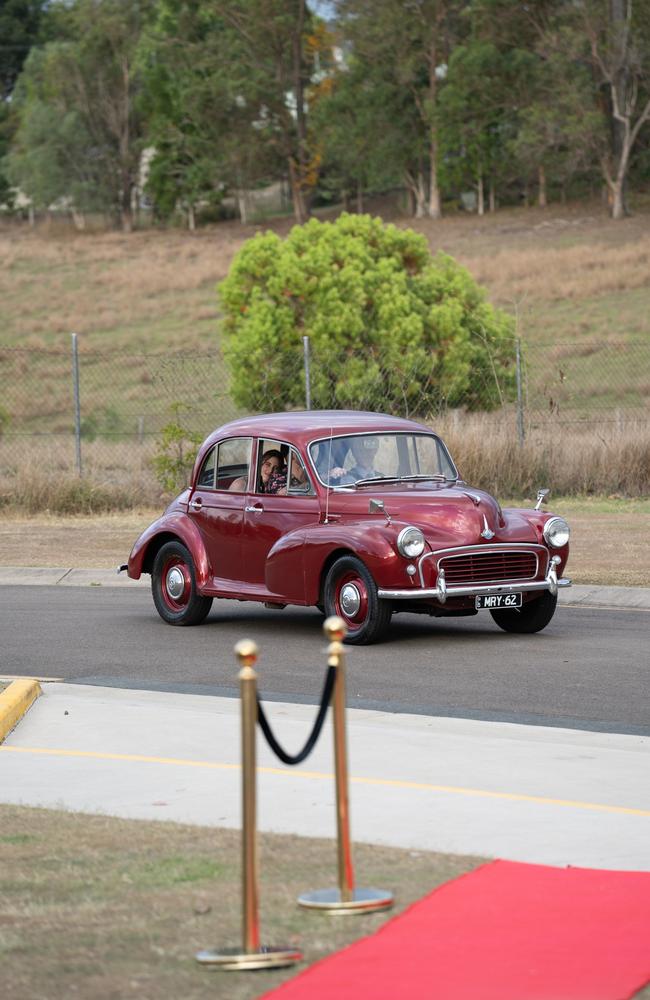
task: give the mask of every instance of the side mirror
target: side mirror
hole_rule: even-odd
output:
[[[542,504],[546,502],[548,497],[550,493],[550,489],[544,488],[537,491],[537,501],[535,505],[535,510],[539,510]]]
[[[383,500],[371,499],[369,502],[369,514],[379,513],[383,513],[388,523],[391,524],[391,519],[389,514],[385,509],[385,505]]]

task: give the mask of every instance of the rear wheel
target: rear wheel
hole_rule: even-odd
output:
[[[210,611],[213,598],[200,596],[197,592],[193,559],[188,549],[181,542],[171,541],[162,546],[155,558],[152,573],[152,592],[154,603],[159,614],[163,620],[172,625],[194,625],[202,623]]]
[[[534,633],[544,629],[551,620],[555,612],[557,603],[557,594],[553,595],[548,591],[544,591],[540,596],[524,604],[520,609],[491,611],[492,618],[500,628],[507,632],[524,634]]]
[[[324,605],[327,616],[336,615],[343,619],[348,629],[345,641],[350,644],[368,644],[379,640],[385,633],[390,622],[392,610],[390,604],[378,597],[376,584],[366,566],[354,556],[342,556],[332,565],[327,574],[324,586]]]

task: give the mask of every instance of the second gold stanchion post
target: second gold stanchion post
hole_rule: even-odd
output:
[[[332,698],[336,793],[338,876],[338,887],[318,890],[303,894],[298,899],[299,905],[308,908],[340,913],[365,913],[389,908],[394,902],[393,894],[382,889],[356,887],[352,855],[350,831],[346,727],[345,713],[346,709],[345,650],[343,643],[346,633],[346,626],[341,618],[334,616],[326,620],[323,627],[330,642],[328,649],[328,666],[337,668]]]

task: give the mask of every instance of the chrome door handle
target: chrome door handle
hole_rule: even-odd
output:
[[[199,497],[190,501],[189,506],[194,510],[199,512],[202,508],[202,501]]]
[[[263,506],[258,504],[258,505],[245,506],[245,511],[255,513],[262,513],[264,509]]]

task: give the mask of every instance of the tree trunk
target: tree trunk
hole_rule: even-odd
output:
[[[438,156],[438,143],[436,125],[431,122],[429,136],[429,156],[430,160],[429,195],[428,213],[431,218],[438,219],[442,216],[441,199],[437,172]],[[437,92],[436,61],[437,63],[435,27],[429,50],[429,94],[430,106],[433,114],[436,106]]]
[[[298,0],[297,20],[292,40],[292,59],[293,91],[296,103],[296,118],[295,123],[297,135],[296,158],[289,156],[292,194],[296,221],[300,224],[306,221],[310,215],[306,187],[309,163],[307,136],[307,128],[304,104],[303,45],[304,26],[306,9],[306,0]]]
[[[131,233],[133,230],[133,222],[130,204],[126,206],[123,205],[121,211],[121,228],[124,233]]]
[[[244,189],[237,189],[236,196],[239,214],[242,225],[246,225],[249,223],[250,215],[250,199],[248,191]]]
[[[360,180],[357,182],[356,199],[356,210],[358,214],[363,214],[364,210],[364,197],[363,186]]]
[[[484,202],[484,183],[482,174],[480,173],[477,180],[477,211],[479,216],[483,216],[485,211]]]
[[[424,218],[427,214],[427,205],[425,179],[422,170],[419,170],[416,176],[410,170],[405,172],[405,182],[411,199],[412,213],[415,218]]]
[[[615,220],[620,220],[626,215],[624,197],[624,186],[622,178],[617,178],[611,188],[611,218]]]
[[[494,181],[491,177],[490,181],[489,192],[489,209],[492,214],[496,211],[496,193]]]
[[[83,212],[79,212],[76,208],[72,207],[71,211],[74,227],[79,231],[85,230],[85,217]]]
[[[544,166],[540,164],[538,170],[538,206],[541,208],[547,208],[547,199],[546,178]]]
[[[289,156],[288,160],[290,184],[295,221],[299,224],[304,223],[308,217],[308,213],[300,181],[299,172],[293,157]]]
[[[415,202],[415,218],[422,218],[427,214],[426,195],[425,181],[424,174],[419,170],[416,185],[414,190]]]
[[[188,228],[190,232],[194,232],[196,228],[195,211],[194,205],[191,201],[188,205],[187,215],[188,221]]]

